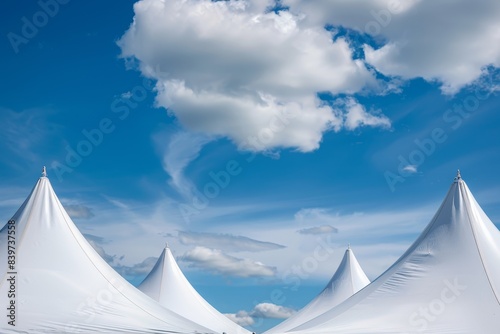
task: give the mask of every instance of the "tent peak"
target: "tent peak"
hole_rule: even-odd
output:
[[[165,249],[169,249],[169,245],[167,241],[165,244]]]
[[[41,177],[42,176],[43,177],[47,177],[47,175],[46,166],[43,166],[42,171]]]
[[[461,180],[462,179],[461,174],[459,168],[457,171],[456,177],[455,175],[454,181],[457,182]]]

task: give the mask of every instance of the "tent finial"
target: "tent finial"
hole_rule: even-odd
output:
[[[457,171],[456,178],[455,176],[454,180],[457,181],[461,180],[461,174],[459,168]]]
[[[47,177],[46,167],[44,166],[43,165],[42,172],[42,177]]]
[[[165,244],[165,248],[169,248],[169,245],[167,241]]]
[[[351,249],[350,244],[349,242],[348,244],[348,250],[350,250]]]

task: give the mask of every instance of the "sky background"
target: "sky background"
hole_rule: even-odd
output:
[[[8,0],[0,4],[0,123],[0,217],[6,222],[26,198],[45,164],[54,189],[79,228],[104,259],[135,285],[142,282],[167,241],[189,281],[211,304],[259,333],[301,308],[323,288],[338,265],[349,242],[368,277],[374,280],[402,254],[433,216],[458,170],[492,221],[500,227],[500,159],[500,22],[500,3],[493,1],[372,1],[259,1],[156,0],[103,2],[97,1],[23,2]]]

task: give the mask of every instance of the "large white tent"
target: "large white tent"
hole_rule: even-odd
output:
[[[139,286],[140,290],[167,308],[218,333],[237,334],[250,334],[250,332],[235,323],[212,307],[193,287],[186,278],[177,264],[170,249],[167,244],[152,270]]]
[[[265,332],[267,334],[282,333],[294,328],[326,312],[347,299],[370,283],[369,280],[359,264],[351,248],[348,247],[338,268],[324,289],[309,303],[294,315],[276,326]]]
[[[211,333],[211,331],[165,308],[132,286],[109,266],[95,251],[75,226],[58,199],[44,172],[29,196],[14,216],[0,231],[0,264],[1,268],[0,295],[0,306],[4,313],[0,322],[0,333],[59,333]]]
[[[293,333],[341,333],[345,334],[362,333],[426,333],[497,334],[500,330],[500,233],[478,204],[465,183],[458,174],[441,206],[432,220],[421,235],[397,262],[372,283],[340,305],[312,320],[289,331]]]

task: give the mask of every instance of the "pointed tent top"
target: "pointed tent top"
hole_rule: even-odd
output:
[[[46,167],[44,166],[43,165],[42,172],[42,177],[47,177]]]
[[[456,177],[455,175],[454,181],[457,182],[461,180],[462,179],[461,174],[459,168],[457,171]]]
[[[169,249],[169,245],[167,241],[165,244],[165,249]]]
[[[350,243],[348,243],[348,245],[347,250],[351,250]]]

